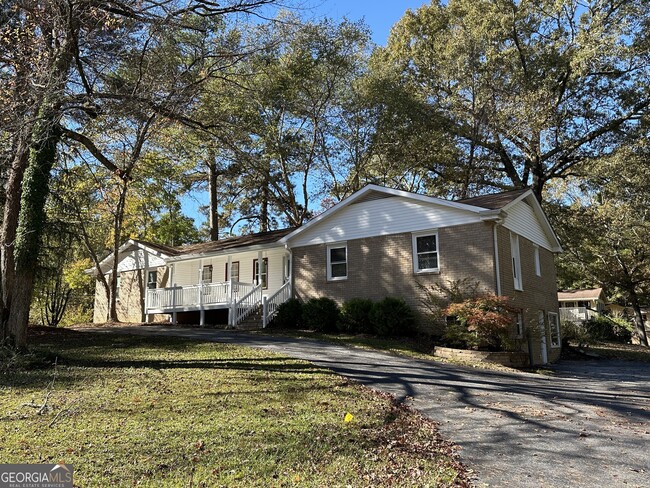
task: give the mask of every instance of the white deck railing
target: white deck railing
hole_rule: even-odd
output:
[[[227,305],[235,302],[254,288],[255,284],[235,282],[220,282],[218,283],[208,283],[199,285],[179,286],[167,288],[148,289],[146,302],[147,314],[150,310],[165,311],[196,309],[213,305]]]
[[[291,286],[290,282],[287,282],[272,295],[263,300],[263,313],[262,326],[266,327],[276,314],[279,306],[291,297]]]
[[[559,309],[560,321],[583,322],[597,315],[597,311],[589,309],[585,307],[560,307]]]

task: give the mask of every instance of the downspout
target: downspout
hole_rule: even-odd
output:
[[[498,239],[498,235],[497,230],[500,223],[499,221],[495,221],[493,229],[494,252],[495,268],[496,288],[496,292],[497,296],[501,296],[501,289],[500,266],[499,254]]]

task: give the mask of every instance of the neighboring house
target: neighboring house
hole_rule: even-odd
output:
[[[557,360],[561,345],[559,323],[554,253],[561,252],[561,247],[538,202],[530,190],[514,191],[457,201],[451,201],[377,186],[370,184],[299,228],[269,232],[177,248],[168,248],[134,240],[125,244],[120,255],[120,297],[122,320],[157,319],[163,313],[175,320],[204,324],[214,321],[238,326],[259,312],[261,324],[265,324],[280,304],[293,295],[303,300],[326,295],[340,303],[356,296],[377,300],[387,296],[403,297],[419,314],[424,314],[422,285],[444,284],[466,278],[480,282],[482,291],[511,297],[512,304],[521,310],[512,331],[525,351],[531,350],[534,364]],[[98,285],[96,296],[96,321],[104,321],[107,295]],[[139,286],[129,287],[127,296],[124,272],[130,282],[139,279]],[[108,257],[102,268],[104,274],[110,269],[111,261]]]
[[[593,288],[591,289],[563,290],[558,292],[558,296],[560,319],[577,323],[581,323],[604,312],[606,307],[604,294],[602,288]]]

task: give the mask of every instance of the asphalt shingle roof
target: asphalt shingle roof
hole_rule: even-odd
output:
[[[488,209],[497,210],[503,208],[529,190],[527,189],[520,189],[493,194],[483,195],[471,198],[458,200],[456,202]]]

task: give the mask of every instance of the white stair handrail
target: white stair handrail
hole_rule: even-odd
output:
[[[253,312],[257,306],[261,305],[262,299],[262,284],[260,283],[253,288],[250,292],[245,295],[233,305],[233,323],[230,325],[236,326]]]
[[[283,285],[273,294],[264,300],[263,307],[263,316],[262,325],[264,329],[277,313],[279,306],[290,298],[291,298],[291,282],[289,281]]]

